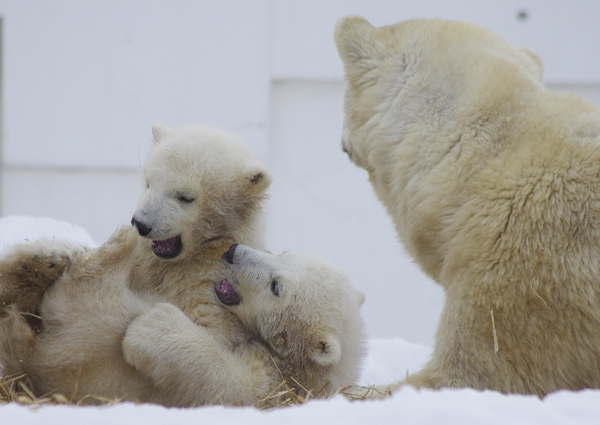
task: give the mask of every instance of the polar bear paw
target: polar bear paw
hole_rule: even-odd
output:
[[[159,303],[154,306],[142,311],[129,325],[122,343],[122,348],[125,360],[139,371],[148,376],[155,379],[168,373],[168,366],[172,358],[177,357],[176,351],[189,339],[197,336],[199,329],[180,309],[170,303]]]
[[[33,317],[39,312],[39,308],[45,290],[61,277],[71,264],[75,248],[56,242],[34,242],[36,243],[19,244],[7,250],[0,260],[0,317],[5,317],[8,306],[12,306],[17,310]]]

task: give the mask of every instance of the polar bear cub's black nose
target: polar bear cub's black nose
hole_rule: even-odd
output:
[[[151,230],[151,227],[145,225],[144,223],[140,222],[134,218],[132,218],[131,223],[133,225],[137,228],[139,234],[143,237],[147,236]]]
[[[225,261],[230,264],[233,264],[233,259],[235,251],[238,245],[239,244],[234,244],[223,254],[222,258],[224,262]]]

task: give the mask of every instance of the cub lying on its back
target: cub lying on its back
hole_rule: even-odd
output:
[[[516,49],[496,35],[474,24],[437,20],[414,20],[376,29],[361,17],[342,18],[335,27],[335,41],[345,68],[347,82],[343,146],[354,163],[367,170],[373,188],[395,223],[399,237],[424,272],[445,288],[446,298],[431,358],[422,371],[408,378],[408,383],[428,387],[466,387],[542,395],[561,389],[600,388],[600,167],[600,110],[576,95],[549,93],[541,83],[542,67],[539,57],[525,49]]]
[[[222,257],[229,277],[216,284],[215,291],[222,303],[243,322],[249,333],[247,343],[232,351],[216,342],[205,328],[196,326],[179,310],[170,304],[159,304],[141,313],[129,326],[123,342],[125,358],[160,388],[181,400],[184,405],[197,405],[218,402],[229,404],[263,404],[276,403],[276,399],[266,400],[284,381],[300,395],[305,396],[308,390],[312,397],[326,397],[342,387],[354,384],[359,376],[361,362],[365,354],[365,332],[359,310],[365,296],[352,286],[344,274],[323,260],[310,255],[287,252],[277,256],[254,250],[242,245],[233,245]]]
[[[238,319],[221,305],[214,292],[214,284],[223,278],[225,270],[220,257],[235,241],[259,248],[263,247],[262,206],[271,178],[267,169],[252,158],[241,141],[226,132],[204,126],[193,126],[176,129],[153,126],[153,146],[143,168],[143,175],[146,186],[133,220],[134,226],[120,229],[102,246],[95,250],[85,251],[53,241],[19,245],[5,252],[0,260],[0,363],[4,375],[23,375],[27,385],[38,397],[56,390],[78,401],[93,402],[89,395],[172,404],[179,402],[161,393],[156,395],[151,384],[124,361],[120,344],[127,325],[143,309],[158,301],[174,303],[195,323],[203,326],[223,345],[232,349],[244,342],[245,330]]]

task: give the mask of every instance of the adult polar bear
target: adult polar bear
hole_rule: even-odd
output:
[[[393,220],[401,241],[425,272],[444,288],[446,297],[431,359],[422,370],[406,380],[417,387],[468,387],[542,396],[558,389],[600,388],[600,173],[600,111],[590,103],[574,95],[549,93],[541,83],[542,68],[540,59],[528,50],[513,48],[501,38],[477,25],[443,20],[414,20],[376,29],[361,17],[347,17],[336,23],[334,39],[345,68],[347,82],[343,146],[355,164],[367,170],[373,188]]]

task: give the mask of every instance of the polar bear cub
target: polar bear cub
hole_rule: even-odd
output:
[[[215,293],[224,306],[239,318],[248,330],[248,340],[244,345],[233,351],[218,344],[205,328],[196,326],[174,306],[162,303],[142,312],[129,326],[123,342],[123,348],[126,360],[150,379],[160,389],[181,400],[184,405],[198,405],[210,403],[267,405],[277,403],[277,398],[268,398],[285,384],[299,396],[323,397],[356,382],[365,353],[365,331],[359,309],[364,300],[364,294],[352,286],[343,273],[322,259],[306,254],[286,252],[277,256],[235,244],[222,256],[228,277],[215,284]]]
[[[94,402],[88,395],[171,404],[176,403],[155,392],[150,383],[123,360],[121,340],[129,323],[140,311],[157,302],[167,302],[179,307],[196,325],[205,327],[219,343],[232,349],[243,343],[246,331],[237,317],[225,309],[215,295],[214,284],[226,275],[220,256],[236,241],[257,248],[264,248],[263,205],[271,179],[269,171],[251,156],[241,140],[228,132],[204,126],[190,126],[174,129],[155,124],[152,129],[153,145],[143,168],[145,187],[131,225],[117,230],[106,243],[96,249],[88,251],[54,241],[43,241],[15,246],[0,255],[0,361],[3,375],[19,375],[37,397],[55,390],[77,401]]]
[[[443,287],[447,296],[437,332],[432,357],[424,369],[407,380],[413,385],[433,388],[462,387],[542,395],[561,389],[600,388],[600,174],[600,109],[576,95],[548,92],[541,82],[542,62],[532,51],[512,47],[502,38],[475,24],[425,19],[402,22],[392,26],[375,28],[359,16],[340,19],[335,28],[335,41],[345,69],[347,83],[342,146],[356,165],[366,169],[376,194],[392,218],[401,241],[423,271]]]
[[[216,245],[223,245],[223,239],[247,240],[262,247],[263,224],[261,207],[271,180],[270,172],[251,156],[244,144],[233,135],[221,130],[204,126],[190,126],[174,129],[159,124],[152,126],[153,146],[143,166],[144,190],[131,221],[156,258],[174,263],[192,260],[200,252]],[[165,267],[170,263],[155,261]]]
[[[359,379],[360,365],[365,353],[365,337],[364,326],[359,310],[364,301],[364,294],[350,284],[346,275],[321,258],[304,253],[286,252],[276,256],[241,245],[234,245],[222,256],[229,278],[216,285],[215,289],[220,300],[255,334],[267,345],[281,371],[285,371],[288,377],[296,379],[315,395],[315,390],[327,394]]]

